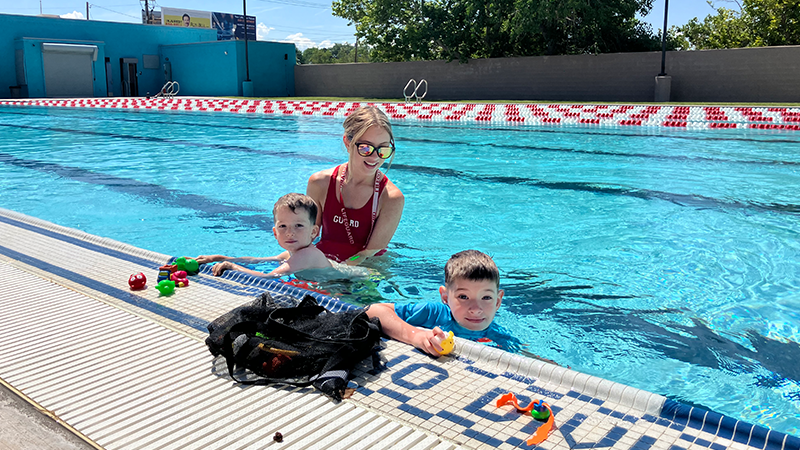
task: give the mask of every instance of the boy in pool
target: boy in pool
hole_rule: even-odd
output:
[[[264,258],[246,257],[235,258],[222,255],[201,255],[196,258],[200,264],[221,261],[213,267],[212,271],[215,276],[219,276],[226,270],[235,270],[263,277],[278,277],[309,269],[323,269],[332,267],[331,263],[319,249],[311,243],[319,232],[319,226],[315,225],[318,209],[316,203],[311,197],[297,193],[289,193],[278,199],[273,208],[274,223],[273,233],[279,244],[285,251],[277,256]],[[267,261],[282,261],[277,268],[266,274],[236,264],[232,261],[244,263],[255,263]]]
[[[370,305],[366,311],[369,317],[379,317],[384,333],[389,337],[414,346],[434,356],[438,356],[441,349],[440,343],[446,336],[443,330],[453,331],[454,335],[465,338],[475,340],[486,337],[494,332],[492,325],[494,317],[500,306],[504,292],[499,287],[499,270],[491,257],[477,250],[467,250],[452,255],[445,266],[445,285],[439,288],[441,303],[394,304],[390,303],[381,303]]]

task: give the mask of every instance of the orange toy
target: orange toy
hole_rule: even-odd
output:
[[[549,413],[549,417],[546,423],[539,427],[535,433],[526,441],[526,444],[530,446],[537,445],[546,440],[554,425],[554,415],[551,410],[550,405],[540,400],[534,400],[528,405],[524,407],[520,406],[514,393],[507,393],[500,396],[495,404],[498,407],[511,403],[518,411],[530,412],[540,405],[540,404],[546,408]]]

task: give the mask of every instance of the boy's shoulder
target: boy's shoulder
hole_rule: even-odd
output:
[[[429,302],[421,302],[417,303],[394,303],[395,313],[403,320],[411,325],[430,328],[446,326],[452,318],[449,307],[443,303]]]
[[[405,315],[411,315],[423,313],[430,314],[438,314],[447,313],[448,318],[450,315],[450,310],[448,306],[443,303],[437,302],[417,302],[415,303],[395,303],[394,306],[397,314],[403,313]]]
[[[305,268],[322,268],[331,267],[331,263],[322,251],[318,249],[315,245],[312,244],[304,248],[298,250],[291,255],[289,259],[291,265],[301,264]]]

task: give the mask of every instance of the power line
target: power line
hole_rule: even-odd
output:
[[[286,5],[320,9],[329,9],[331,5],[325,5],[317,3],[309,2],[301,0],[260,0],[260,1],[269,3],[273,3]]]
[[[95,7],[109,11],[113,13],[119,14],[125,16],[141,20],[141,18],[139,17],[133,16],[129,14],[123,13],[109,9],[99,5],[89,3],[90,7]]]
[[[354,35],[351,33],[332,34],[327,32],[321,31],[317,32],[313,31],[306,31],[294,29],[288,29],[268,27],[270,31],[276,31],[286,33],[297,34],[299,33],[305,36],[320,36],[334,38],[346,38],[351,37]]]

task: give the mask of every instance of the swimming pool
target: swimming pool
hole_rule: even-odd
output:
[[[797,311],[800,304],[800,134],[752,130],[693,131],[639,128],[622,129],[459,125],[441,122],[424,125],[399,121],[395,125],[399,153],[388,175],[406,194],[406,211],[387,258],[375,264],[383,276],[371,283],[326,286],[356,302],[433,300],[443,277],[442,266],[451,253],[473,247],[492,254],[501,269],[506,296],[498,320],[530,345],[527,350],[573,368],[796,435],[800,424],[800,322]],[[271,255],[280,251],[271,235],[271,207],[278,196],[290,191],[303,192],[309,173],[344,161],[340,119],[172,112],[166,113],[3,107],[0,111],[0,206],[170,255],[217,253]]]

